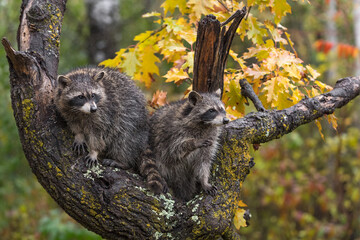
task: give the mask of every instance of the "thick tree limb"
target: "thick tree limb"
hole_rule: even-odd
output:
[[[301,125],[305,124],[325,115],[333,113],[336,108],[340,108],[359,95],[360,91],[360,79],[357,77],[349,77],[338,80],[333,90],[327,93],[311,98],[304,99],[297,104],[287,109],[276,111],[271,111],[261,112],[253,114],[249,114],[243,118],[232,122],[226,127],[229,138],[245,138],[252,143],[264,143],[280,137],[291,132]]]
[[[91,170],[86,170],[82,157],[76,158],[71,151],[72,135],[56,111],[52,100],[58,61],[60,27],[66,1],[30,0],[23,2],[19,35],[19,51],[14,50],[6,39],[1,40],[9,59],[12,106],[22,145],[30,166],[37,179],[52,197],[70,216],[89,229],[108,239],[128,238],[133,239],[216,239],[220,236],[225,239],[235,239],[239,237],[233,226],[232,221],[240,196],[240,187],[253,164],[248,147],[253,143],[265,142],[290,132],[298,126],[333,111],[337,107],[341,107],[359,94],[359,78],[350,78],[340,81],[332,92],[310,99],[304,100],[291,108],[280,111],[254,113],[233,122],[225,129],[223,148],[214,164],[211,179],[219,189],[216,197],[200,194],[187,203],[175,202],[170,194],[155,196],[146,188],[143,180],[136,174],[126,171],[102,167]],[[197,78],[202,87],[208,78]],[[197,67],[205,58],[197,56]],[[227,49],[231,41],[227,40],[224,49]],[[210,85],[207,91],[213,90],[215,85]],[[220,58],[223,65],[226,58]],[[202,76],[203,72],[197,72],[198,76]],[[232,38],[230,33],[227,39]],[[207,38],[205,33],[202,38]]]

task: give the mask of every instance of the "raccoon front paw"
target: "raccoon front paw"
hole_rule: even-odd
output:
[[[200,147],[204,148],[202,147],[208,147],[212,145],[212,142],[209,140],[205,140],[201,143]]]
[[[95,157],[94,159],[89,153],[85,158],[85,165],[86,167],[91,169],[92,167],[96,167],[98,165],[98,161]]]
[[[210,185],[210,186],[205,189],[204,189],[206,193],[212,196],[215,196],[217,192],[217,187],[213,185]]]
[[[72,149],[74,153],[78,156],[82,156],[81,155],[87,152],[87,147],[85,143],[86,142],[82,142],[74,141],[73,146],[72,144]]]

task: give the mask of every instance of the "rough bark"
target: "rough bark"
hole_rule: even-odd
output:
[[[2,40],[9,61],[12,105],[23,148],[31,168],[38,180],[56,202],[71,216],[85,227],[108,239],[215,239],[219,237],[226,239],[238,239],[239,237],[233,227],[232,221],[240,196],[240,187],[253,164],[249,151],[251,144],[270,141],[292,131],[299,126],[331,112],[344,105],[359,94],[360,82],[359,78],[346,78],[339,81],[333,91],[310,99],[306,99],[291,108],[279,111],[266,111],[250,114],[229,124],[225,129],[223,147],[213,166],[211,180],[218,188],[218,194],[214,197],[208,195],[200,194],[187,203],[176,202],[170,194],[155,196],[146,188],[143,180],[136,174],[126,171],[100,167],[95,170],[86,170],[82,157],[76,158],[71,151],[72,135],[64,122],[57,113],[52,99],[59,54],[59,37],[62,17],[64,13],[66,1],[30,0],[23,3],[19,33],[19,51],[13,49],[6,39]],[[201,71],[209,68],[203,65]],[[198,67],[201,60],[196,58]],[[208,81],[205,77],[202,81]]]
[[[246,6],[244,8],[235,12],[228,20],[221,24],[213,15],[208,15],[199,22],[198,26],[197,37],[194,60],[193,81],[193,89],[199,92],[213,92],[220,88],[223,89],[223,75],[227,58],[234,35],[241,21],[246,14]],[[232,24],[227,29],[226,24],[232,20]]]

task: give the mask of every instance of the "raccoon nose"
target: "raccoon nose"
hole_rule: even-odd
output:
[[[90,112],[92,113],[96,112],[97,108],[96,104],[92,104],[90,107]]]
[[[229,123],[230,120],[228,118],[224,117],[223,120],[223,124],[225,124]]]
[[[91,107],[90,110],[91,114],[92,113],[96,112],[97,108],[95,107]]]

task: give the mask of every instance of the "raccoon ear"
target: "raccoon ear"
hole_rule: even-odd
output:
[[[71,79],[63,75],[59,75],[57,79],[57,81],[59,85],[62,88],[66,88],[64,87],[68,86],[71,81]]]
[[[217,96],[220,97],[222,92],[220,88],[218,89],[213,93]]]
[[[199,93],[195,91],[191,91],[188,98],[190,103],[193,105],[196,105],[197,102],[202,100],[203,98]]]
[[[105,72],[103,71],[100,72],[96,74],[95,75],[93,78],[96,82],[100,82],[104,77],[105,76]]]

